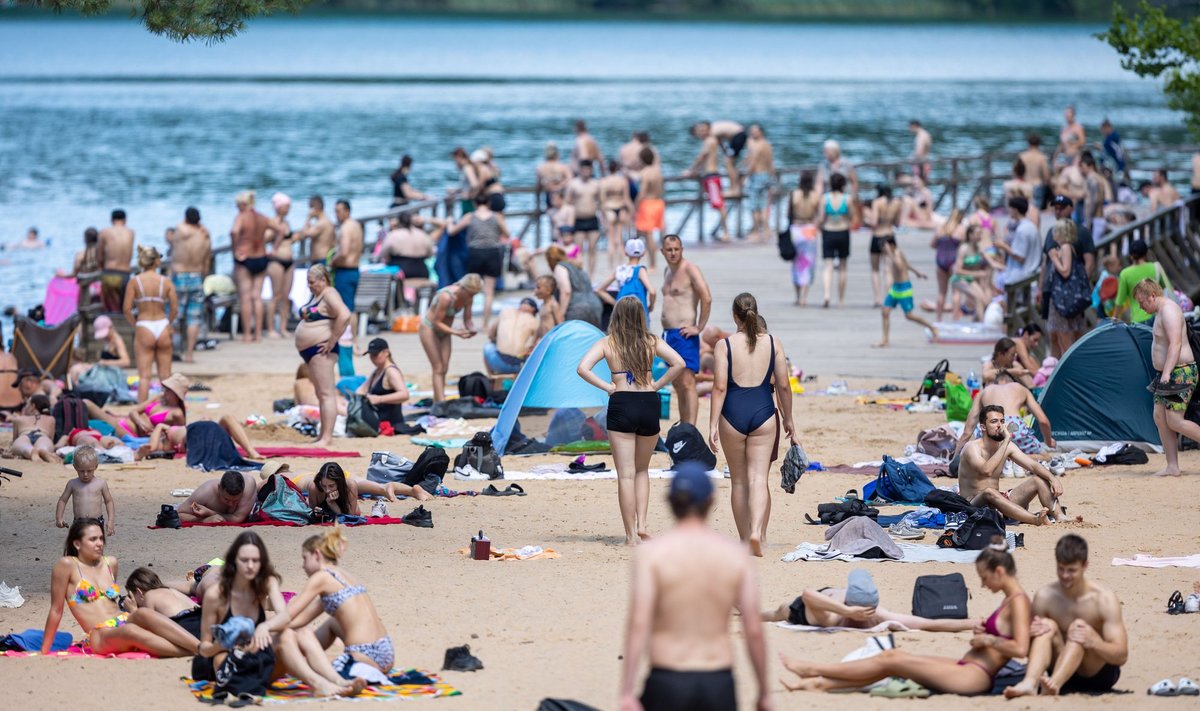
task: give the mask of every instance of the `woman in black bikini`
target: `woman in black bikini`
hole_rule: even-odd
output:
[[[55,422],[48,396],[42,393],[35,393],[24,405],[20,415],[8,418],[13,425],[13,440],[10,448],[12,455],[24,459],[61,464],[61,460],[55,452],[54,441]]]
[[[1030,641],[1031,603],[1016,577],[1015,563],[1003,536],[996,536],[989,547],[981,552],[976,563],[976,569],[982,583],[988,590],[1005,594],[1002,603],[983,624],[977,627],[966,656],[958,660],[942,657],[916,655],[895,649],[888,649],[876,656],[856,661],[821,665],[782,658],[785,668],[802,678],[798,683],[782,682],[790,690],[828,691],[854,689],[894,676],[908,679],[934,691],[963,695],[985,694],[992,689],[995,675],[1010,659],[1027,657]]]
[[[278,191],[271,198],[271,202],[276,212],[275,216],[268,220],[268,240],[271,245],[271,252],[268,258],[267,275],[271,282],[272,298],[267,312],[268,326],[268,337],[281,338],[291,336],[287,329],[291,311],[290,293],[294,275],[294,235],[287,221],[287,217],[291,204],[290,196]],[[273,328],[276,315],[279,319],[278,329]]]
[[[617,476],[619,505],[626,535],[626,545],[636,545],[640,539],[648,539],[647,521],[649,490],[648,465],[660,432],[658,391],[672,382],[685,367],[682,358],[663,341],[647,330],[644,307],[636,297],[627,296],[617,301],[609,327],[609,335],[597,341],[586,354],[577,369],[577,374],[587,382],[610,394],[607,422]],[[667,372],[657,380],[652,379],[653,359],[657,355],[669,365]],[[602,358],[606,361],[611,372],[611,381],[606,381],[591,370]]]
[[[319,401],[321,424],[316,446],[327,447],[331,444],[338,408],[336,384],[336,367],[339,352],[338,339],[352,320],[351,314],[332,285],[328,269],[323,264],[309,267],[307,280],[312,297],[299,311],[300,321],[295,332],[295,345],[300,355],[309,367],[309,373]]]

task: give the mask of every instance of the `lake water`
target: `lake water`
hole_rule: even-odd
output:
[[[111,208],[124,207],[140,238],[160,243],[163,229],[178,222],[186,205],[198,206],[214,235],[226,235],[234,214],[232,196],[241,189],[350,199],[359,215],[384,209],[391,198],[387,176],[405,152],[417,158],[412,180],[419,189],[439,194],[457,179],[447,153],[455,146],[492,146],[508,185],[528,184],[547,138],[569,148],[572,120],[585,117],[607,154],[640,128],[651,131],[669,171],[685,168],[697,149],[686,128],[700,118],[759,121],[767,128],[781,165],[812,163],[826,138],[836,137],[854,160],[885,160],[906,156],[912,144],[906,120],[919,117],[933,133],[939,156],[1018,147],[1029,129],[1054,139],[1065,103],[1075,104],[1092,140],[1101,117],[1110,116],[1130,145],[1183,142],[1181,118],[1167,109],[1156,83],[1130,78],[1110,48],[1093,37],[1099,26],[733,24],[670,22],[590,22],[373,17],[276,19],[254,22],[245,34],[220,45],[179,45],[151,35],[130,20],[8,17],[0,10],[0,242],[16,242],[32,224],[52,240],[53,250],[0,255],[0,279],[11,285],[4,303],[37,304],[54,268],[69,268],[85,227],[106,225]]]

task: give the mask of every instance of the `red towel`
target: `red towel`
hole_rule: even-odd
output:
[[[182,527],[218,527],[222,526],[237,527],[270,526],[298,527],[306,524],[277,521],[250,521],[241,523],[225,522],[182,522]],[[387,516],[387,517],[368,518],[366,522],[353,526],[368,525],[402,524],[402,518]],[[307,525],[330,526],[334,523],[321,523],[319,524],[307,524]],[[147,526],[151,529],[158,529],[158,526]]]
[[[268,458],[275,457],[299,457],[322,458],[345,457],[361,457],[360,453],[353,451],[340,451],[301,446],[280,446],[276,447],[256,447],[257,451],[263,456]]]

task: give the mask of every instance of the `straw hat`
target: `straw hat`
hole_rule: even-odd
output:
[[[260,471],[260,480],[265,481],[269,480],[274,474],[279,473],[290,472],[290,464],[277,460],[273,460],[266,463]]]
[[[162,381],[162,387],[171,391],[178,397],[180,401],[184,401],[190,385],[188,378],[180,373],[175,373]]]

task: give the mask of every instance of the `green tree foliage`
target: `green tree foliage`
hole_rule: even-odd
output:
[[[1184,19],[1175,19],[1162,8],[1141,0],[1135,13],[1131,15],[1119,5],[1114,5],[1112,24],[1108,30],[1098,36],[1112,46],[1121,56],[1122,67],[1144,77],[1162,78],[1169,107],[1184,113],[1186,126],[1193,136],[1200,140],[1200,22],[1196,18],[1200,3],[1194,0],[1173,3]]]
[[[139,17],[149,31],[181,42],[196,39],[212,42],[219,42],[235,35],[244,29],[248,19],[283,12],[296,13],[312,0],[134,0],[131,15]],[[103,14],[113,9],[114,0],[20,0],[23,5],[46,8],[59,12],[70,10],[89,16]]]

